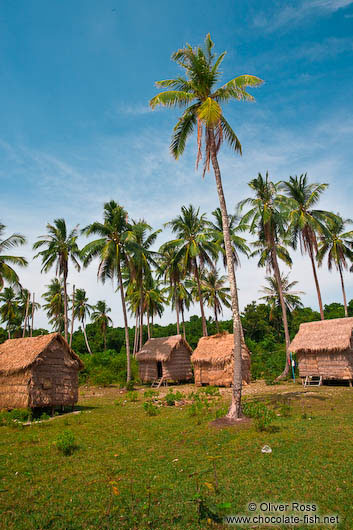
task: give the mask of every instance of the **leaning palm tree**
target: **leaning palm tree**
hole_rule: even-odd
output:
[[[13,265],[23,267],[28,265],[27,260],[23,257],[8,255],[7,251],[11,249],[25,244],[26,239],[22,234],[15,233],[4,239],[2,239],[6,226],[0,223],[0,292],[4,287],[5,282],[15,287],[20,288],[20,282],[19,277],[15,270],[12,267]]]
[[[289,274],[286,275],[281,273],[280,278],[281,284],[281,288],[287,312],[291,312],[294,310],[303,306],[300,297],[305,292],[292,289],[299,282],[295,281],[289,282]],[[259,291],[264,294],[259,298],[264,301],[270,306],[270,319],[272,320],[277,309],[281,307],[281,303],[279,293],[279,289],[276,278],[275,276],[266,276],[267,285],[263,286]]]
[[[33,258],[41,257],[42,261],[42,267],[41,272],[47,273],[54,265],[56,269],[56,275],[62,278],[63,282],[64,296],[64,332],[65,340],[68,341],[68,305],[67,282],[69,265],[70,258],[78,272],[81,269],[78,261],[80,257],[80,252],[77,244],[78,232],[77,226],[72,231],[68,232],[65,220],[61,218],[55,219],[53,224],[47,224],[47,228],[48,234],[38,237],[42,238],[33,245],[34,250],[44,247],[46,248],[38,252]]]
[[[106,349],[106,332],[109,324],[112,324],[112,320],[107,313],[111,313],[111,308],[108,307],[106,301],[98,301],[96,305],[94,306],[93,311],[91,315],[91,319],[94,323],[98,324],[102,332],[104,345],[104,352]]]
[[[86,291],[83,289],[76,289],[74,299],[72,302],[73,306],[73,317],[78,319],[81,323],[85,341],[87,349],[89,354],[92,354],[92,352],[87,338],[85,322],[88,315],[89,317],[92,310],[93,310],[93,306],[88,303],[88,299],[86,295]]]
[[[226,286],[227,278],[225,275],[220,276],[217,268],[209,271],[205,271],[202,277],[201,284],[202,293],[205,301],[209,307],[213,309],[215,322],[216,323],[217,333],[219,333],[219,326],[218,315],[223,314],[223,306],[231,309],[231,301],[230,290],[228,286]]]
[[[313,183],[309,184],[307,178],[307,174],[302,174],[301,176],[289,177],[289,181],[284,181],[280,184],[280,188],[286,193],[288,204],[290,210],[289,217],[289,229],[291,236],[293,247],[296,248],[299,241],[300,249],[302,254],[307,253],[310,257],[317,294],[321,319],[324,320],[324,313],[320,288],[316,270],[315,259],[317,252],[317,241],[318,235],[323,234],[324,229],[323,224],[332,214],[315,208],[319,200],[321,195],[329,185],[324,183],[320,184]]]
[[[325,230],[320,239],[319,248],[317,256],[319,266],[322,265],[324,258],[327,254],[328,268],[331,271],[334,264],[340,275],[342,292],[343,296],[345,316],[348,316],[347,302],[343,276],[343,269],[347,269],[348,263],[353,261],[353,230],[347,230],[347,225],[353,224],[353,221],[349,219],[344,220],[337,214],[336,216],[328,218],[326,221]],[[351,271],[353,270],[352,266]]]
[[[217,89],[215,85],[220,77],[220,65],[225,56],[225,51],[217,59],[212,49],[214,45],[208,33],[205,40],[205,46],[194,48],[188,45],[173,54],[172,58],[184,71],[186,76],[157,82],[157,86],[168,90],[157,95],[151,100],[150,105],[154,108],[158,105],[170,107],[181,106],[186,108],[175,126],[171,146],[172,155],[177,159],[184,151],[187,139],[197,126],[197,145],[198,149],[196,161],[197,166],[202,156],[202,141],[204,137],[204,174],[209,169],[211,161],[213,167],[222,216],[227,265],[231,291],[234,334],[234,380],[231,406],[228,413],[229,419],[238,419],[242,416],[241,407],[242,376],[241,371],[241,327],[235,274],[233,264],[233,256],[227,209],[223,189],[220,170],[217,155],[223,141],[226,140],[231,149],[241,154],[241,145],[238,138],[223,114],[221,104],[233,100],[253,100],[252,96],[245,90],[247,86],[253,87],[258,86],[263,82],[259,78],[249,75],[244,75],[236,77]]]
[[[249,186],[254,193],[254,197],[250,197],[240,202],[238,206],[240,213],[246,205],[250,208],[243,218],[243,222],[248,225],[251,233],[258,235],[258,240],[254,243],[255,249],[253,255],[260,254],[259,266],[264,266],[273,271],[279,289],[279,293],[286,347],[286,362],[284,371],[278,378],[283,378],[287,376],[289,372],[290,362],[290,356],[289,347],[290,341],[286,308],[282,290],[281,277],[278,262],[278,258],[282,259],[287,265],[291,265],[291,259],[285,247],[282,243],[286,233],[287,225],[288,213],[283,202],[278,194],[278,190],[279,184],[275,184],[270,180],[267,172],[265,178],[259,173],[257,178],[250,181]]]
[[[203,336],[207,336],[207,329],[201,285],[200,274],[204,264],[208,264],[212,268],[219,252],[219,248],[212,240],[209,230],[209,224],[204,213],[200,215],[199,208],[195,209],[193,205],[189,205],[189,207],[182,206],[180,215],[173,219],[165,225],[171,228],[172,232],[177,235],[177,239],[165,243],[161,248],[163,253],[167,249],[171,248],[176,250],[176,262],[181,264],[183,275],[192,274],[196,282],[202,321]]]
[[[47,291],[43,293],[42,297],[46,302],[43,306],[47,313],[48,320],[55,330],[61,333],[64,329],[64,292],[63,281],[62,279],[54,278],[47,287]]]
[[[107,279],[113,280],[116,278],[121,298],[121,302],[123,313],[125,332],[125,340],[127,360],[127,382],[131,378],[130,355],[129,332],[124,288],[122,276],[122,269],[123,265],[128,263],[128,248],[129,240],[133,238],[131,226],[128,221],[128,212],[121,206],[112,200],[104,204],[103,222],[94,222],[86,227],[83,231],[87,236],[92,235],[96,235],[100,239],[93,240],[84,247],[81,252],[83,259],[84,266],[87,267],[96,256],[99,260],[97,276],[104,284]]]
[[[11,331],[17,321],[20,322],[21,320],[21,315],[19,309],[19,303],[17,294],[12,287],[6,287],[0,294],[0,300],[1,304],[0,309],[0,313],[1,321],[7,324],[8,338],[11,339]]]

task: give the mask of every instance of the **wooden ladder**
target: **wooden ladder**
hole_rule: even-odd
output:
[[[167,382],[164,378],[163,376],[154,380],[151,386],[151,388],[157,388],[157,389],[164,384],[164,386],[167,386]]]
[[[307,376],[305,377],[304,386],[321,386],[322,384],[322,376],[319,376],[314,375],[310,376]]]

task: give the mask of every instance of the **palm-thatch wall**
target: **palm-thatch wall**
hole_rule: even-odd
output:
[[[353,342],[352,338],[353,324],[353,318],[340,318],[335,319],[311,322],[301,324],[298,332],[290,345],[290,351],[296,355],[298,363],[300,377],[313,376],[322,376],[323,380],[353,380]]]
[[[58,332],[32,338],[10,339],[0,345],[0,409],[47,407],[74,405],[78,399],[78,373],[83,367],[81,360],[71,349],[63,337]]]
[[[197,347],[194,351],[191,360],[194,366],[194,370],[195,384],[200,385],[206,384],[218,386],[231,386],[233,382],[233,371],[234,359],[233,355],[234,347],[234,338],[233,334],[224,333],[206,337],[202,337],[199,341]],[[245,384],[249,383],[251,378],[250,369],[251,360],[249,351],[245,343],[242,343],[242,379]]]
[[[192,352],[191,348],[181,335],[159,338],[152,338],[148,340],[140,351],[136,353],[136,357],[139,367],[139,376],[142,382],[152,382],[157,379],[159,375],[162,375],[163,379],[177,382],[182,381],[186,381],[192,379],[192,368],[190,358]],[[158,363],[160,363],[160,368],[161,374],[158,373]]]

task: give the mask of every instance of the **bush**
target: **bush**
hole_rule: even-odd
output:
[[[274,411],[262,403],[256,402],[243,402],[243,411],[245,415],[249,417],[254,418],[254,422],[256,430],[260,431],[264,431],[268,430],[270,425],[276,417]]]
[[[221,396],[219,388],[214,386],[206,386],[206,387],[199,389],[207,395],[212,396]]]
[[[134,391],[127,393],[127,400],[133,402],[139,401],[138,400],[138,392]]]
[[[174,406],[176,401],[179,401],[184,397],[182,393],[178,391],[175,394],[172,389],[166,394],[165,398],[164,398],[168,406]]]
[[[14,410],[0,412],[0,425],[9,425],[13,426],[15,424],[31,421],[32,417],[32,413],[31,409],[12,409]]]
[[[71,430],[67,429],[62,432],[54,443],[58,450],[64,454],[66,456],[71,455],[77,448],[77,446],[73,432]]]
[[[134,381],[130,380],[131,381],[126,382],[125,386],[126,390],[131,391],[134,389]]]
[[[154,389],[149,389],[144,392],[144,397],[147,398],[158,398],[159,394],[159,391],[153,390]]]
[[[157,406],[153,405],[151,402],[147,401],[145,403],[144,401],[143,407],[145,411],[148,416],[156,416],[160,411]]]
[[[80,371],[79,380],[80,384],[88,383],[93,385],[102,386],[108,386],[112,384],[118,384],[127,388],[127,390],[133,390],[133,382],[137,380],[138,376],[138,369],[136,360],[131,357],[131,382],[126,383],[127,372],[126,371],[126,355],[118,353],[114,350],[107,350],[106,352],[96,353],[92,355],[88,355],[80,356],[85,366],[84,370]]]

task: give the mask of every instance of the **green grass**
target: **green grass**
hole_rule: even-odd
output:
[[[257,432],[252,423],[236,428],[215,429],[209,425],[209,420],[216,417],[216,410],[225,405],[223,398],[209,396],[212,404],[208,412],[194,417],[189,414],[190,404],[183,407],[161,407],[158,416],[147,416],[144,410],[143,390],[138,393],[138,401],[125,401],[126,395],[101,390],[91,397],[81,398],[82,413],[75,415],[60,416],[53,420],[28,427],[0,426],[0,528],[21,530],[40,529],[173,529],[226,528],[220,524],[199,520],[198,508],[202,502],[206,507],[230,502],[229,514],[247,513],[246,506],[251,501],[292,502],[317,503],[321,514],[339,514],[341,522],[338,528],[353,529],[352,486],[353,445],[352,440],[353,390],[340,387],[311,388],[309,393],[294,396],[282,406],[279,397],[288,386],[271,387],[263,399],[282,411],[270,432]],[[70,456],[65,456],[54,444],[66,429],[72,432],[77,446]],[[261,454],[261,447],[266,444],[271,446],[273,454]],[[293,392],[301,391],[301,387],[292,385]]]

